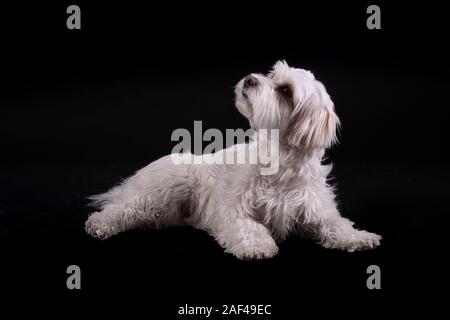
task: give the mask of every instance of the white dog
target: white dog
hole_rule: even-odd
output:
[[[336,206],[333,189],[327,182],[327,176],[331,170],[331,165],[321,164],[325,149],[335,142],[339,120],[334,111],[334,105],[321,82],[316,80],[311,72],[290,67],[284,62],[279,61],[267,76],[259,74],[251,74],[240,81],[235,88],[237,109],[246,117],[257,133],[266,129],[279,129],[279,167],[277,173],[270,175],[261,175],[259,169],[262,164],[213,165],[201,164],[174,164],[170,154],[148,165],[118,186],[103,194],[91,197],[94,203],[101,210],[90,215],[86,223],[86,231],[92,236],[105,239],[124,231],[141,227],[159,228],[184,225],[188,225],[205,230],[211,234],[226,251],[241,259],[257,259],[270,258],[278,253],[277,240],[282,240],[292,232],[315,239],[324,247],[350,251],[370,249],[379,245],[381,236],[353,228],[351,221],[341,216]],[[246,147],[255,150],[264,145],[253,140],[246,144],[238,144],[219,152],[234,154],[244,152]]]

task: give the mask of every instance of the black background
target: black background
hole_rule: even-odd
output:
[[[366,29],[366,8],[371,2],[336,3],[272,2],[165,3],[151,4],[76,1],[81,8],[82,30],[66,29],[66,7],[73,3],[63,2],[2,5],[1,28],[2,53],[0,119],[0,194],[1,288],[5,307],[15,300],[24,306],[14,311],[60,315],[135,313],[149,319],[177,317],[178,306],[188,304],[219,306],[223,304],[272,304],[272,318],[300,317],[306,313],[353,317],[438,311],[447,297],[449,236],[448,183],[450,174],[447,157],[449,92],[448,31],[445,8],[430,2],[420,4],[381,4],[382,30]],[[292,238],[280,244],[280,254],[271,261],[242,262],[227,254],[204,232],[190,228],[126,233],[102,242],[87,236],[82,228],[89,213],[86,196],[102,192],[150,162],[169,152],[175,144],[169,138],[175,128],[186,128],[193,133],[193,120],[203,120],[203,128],[248,128],[247,122],[233,107],[233,85],[249,72],[267,72],[277,59],[286,59],[291,65],[311,70],[327,87],[343,124],[339,144],[328,153],[335,166],[334,177],[341,211],[363,228],[383,235],[382,246],[373,251],[350,254],[321,248],[313,242]],[[82,291],[66,290],[66,268],[73,263],[82,267]],[[366,289],[366,268],[373,263],[381,267],[382,290]],[[56,307],[65,306],[64,314]]]

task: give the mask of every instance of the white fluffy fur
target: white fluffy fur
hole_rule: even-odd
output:
[[[92,236],[105,239],[124,231],[141,227],[159,228],[184,225],[188,225],[205,230],[211,234],[226,251],[241,259],[255,259],[270,258],[278,253],[276,241],[283,240],[290,233],[311,237],[327,248],[334,248],[350,251],[370,249],[379,245],[381,237],[375,234],[353,228],[351,221],[341,216],[336,206],[333,188],[326,182],[332,166],[321,164],[325,149],[335,141],[339,120],[334,111],[334,106],[322,83],[316,80],[311,72],[289,67],[285,62],[279,61],[268,75],[253,74],[259,83],[249,88],[244,86],[244,78],[236,86],[236,106],[255,130],[275,128],[280,130],[280,159],[278,172],[273,175],[260,175],[260,164],[236,165],[174,164],[169,155],[149,164],[118,186],[103,194],[91,197],[101,210],[90,215],[86,223],[86,231]],[[245,152],[246,144],[238,144],[219,152],[232,153]],[[250,141],[250,149],[255,150],[263,144]],[[292,95],[287,95],[279,89],[290,87]]]

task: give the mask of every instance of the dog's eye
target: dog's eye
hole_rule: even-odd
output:
[[[291,98],[292,96],[292,92],[290,87],[286,85],[282,85],[277,88],[278,92],[280,92],[284,97]]]

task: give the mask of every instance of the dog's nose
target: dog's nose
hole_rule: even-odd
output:
[[[246,77],[244,81],[244,86],[245,88],[257,86],[259,83],[258,79],[255,77],[251,75],[250,75]]]

